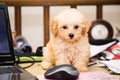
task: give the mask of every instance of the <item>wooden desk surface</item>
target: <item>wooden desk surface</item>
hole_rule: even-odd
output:
[[[25,69],[26,70],[32,74],[36,76],[37,75],[44,74],[45,70],[43,70],[40,66],[40,62],[38,62],[36,63],[30,67]],[[97,71],[102,71],[106,73],[111,74],[104,68],[98,67],[97,65],[93,65],[91,66],[90,66],[88,71],[90,72]],[[31,64],[32,63],[24,63],[19,65],[22,67],[25,67]],[[114,77],[118,78],[120,80],[120,75],[111,75]]]

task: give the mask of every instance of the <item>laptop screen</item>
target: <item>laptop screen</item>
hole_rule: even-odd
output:
[[[4,4],[0,4],[0,64],[12,63],[10,62],[14,63],[14,52],[12,38],[11,30],[10,25],[9,19],[8,10],[7,6]]]
[[[0,9],[0,54],[5,54],[9,53],[9,49],[8,38],[6,30],[6,26],[5,17],[4,10],[2,9]]]

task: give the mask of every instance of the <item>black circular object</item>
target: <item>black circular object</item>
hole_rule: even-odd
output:
[[[112,39],[113,37],[113,29],[110,23],[104,20],[99,20],[101,19],[97,20],[96,20],[92,22],[91,27],[88,33],[88,36],[90,40],[94,40],[103,39]]]
[[[44,75],[46,79],[50,79],[59,80],[77,80],[79,76],[79,71],[74,67],[70,65],[64,64],[63,65],[59,65],[54,67],[47,70]]]

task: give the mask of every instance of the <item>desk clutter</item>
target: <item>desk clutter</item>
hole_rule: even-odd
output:
[[[25,38],[26,37],[21,36],[17,36],[13,38],[14,40],[13,39],[14,43],[14,55],[16,56],[15,59],[16,63],[19,63],[17,64],[22,63],[30,63],[28,62],[32,63],[31,62],[35,63],[33,62],[38,62],[42,61],[42,47],[38,47],[36,50],[36,52],[34,52],[32,51],[32,47]]]
[[[120,43],[118,40],[116,43],[108,47],[99,53],[91,57],[90,60],[91,60],[97,63],[99,67],[103,67],[107,69],[111,74],[119,74],[120,76],[120,66],[119,68],[120,64]]]

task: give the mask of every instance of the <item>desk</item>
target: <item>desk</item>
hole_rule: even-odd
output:
[[[38,62],[36,63],[30,67],[25,69],[27,70],[27,71],[36,76],[37,75],[44,74],[45,70],[43,70],[40,66],[40,62]],[[88,71],[90,72],[97,71],[102,71],[109,74],[109,72],[104,68],[98,67],[97,65],[93,65],[91,66],[90,66]],[[19,65],[22,67],[25,67],[31,64],[32,63],[24,63]],[[114,77],[118,78],[120,80],[120,75],[111,75]]]

